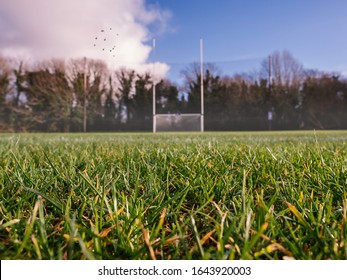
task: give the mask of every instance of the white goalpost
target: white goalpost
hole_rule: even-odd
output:
[[[200,72],[201,82],[200,80],[201,86],[201,120],[200,127],[201,132],[205,131],[204,130],[204,86],[203,82],[204,78],[203,71],[204,71],[203,66],[203,40],[204,39],[200,38]]]
[[[200,114],[156,114],[156,88],[154,76],[155,70],[155,64],[153,60],[153,125],[153,133],[158,132],[181,131],[197,131],[204,132],[204,102],[203,69],[203,40],[201,37],[200,42],[200,64],[201,102],[201,107]],[[155,49],[155,39],[153,39],[153,52]]]

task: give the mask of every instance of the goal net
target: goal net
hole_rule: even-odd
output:
[[[200,131],[201,129],[201,117],[203,117],[199,114],[156,114],[154,117],[154,124],[155,130],[153,130],[159,132],[180,131]]]

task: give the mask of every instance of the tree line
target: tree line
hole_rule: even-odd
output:
[[[29,67],[23,63],[0,56],[0,131],[20,132],[24,131],[37,132],[123,131],[151,131],[153,116],[153,78],[150,73],[141,74],[132,69],[122,68],[112,72],[103,61],[91,59],[77,59],[66,61],[53,59],[48,61],[43,61]],[[347,129],[347,81],[338,74],[306,69],[292,55],[289,51],[276,52],[263,61],[256,72],[239,74],[231,76],[223,75],[215,64],[205,64],[203,76],[204,90],[204,108],[205,130],[252,130],[325,129]],[[155,85],[156,95],[156,113],[164,114],[169,113],[181,114],[188,113],[200,113],[200,84],[201,78],[200,67],[196,62],[182,70],[184,84],[179,86],[168,80],[162,80]]]

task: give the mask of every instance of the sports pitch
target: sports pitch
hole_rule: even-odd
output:
[[[347,131],[300,131],[294,132],[168,133],[42,134],[0,134],[0,259],[183,259],[347,259]]]

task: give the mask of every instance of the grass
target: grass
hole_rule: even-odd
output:
[[[275,259],[347,259],[347,132],[341,131],[323,132],[306,131],[294,132],[206,133],[129,134],[0,134],[0,259]]]

